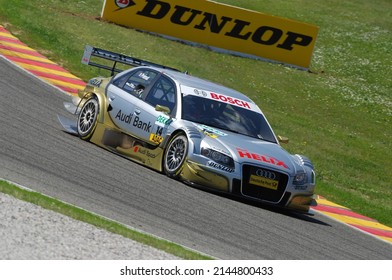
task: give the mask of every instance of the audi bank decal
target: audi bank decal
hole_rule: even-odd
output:
[[[168,0],[105,0],[101,18],[122,25],[143,30],[186,42],[191,42],[202,45],[207,45],[214,49],[239,55],[275,61],[303,68],[309,68],[312,54],[319,28],[316,26],[300,22],[268,15],[253,11],[210,1]]]

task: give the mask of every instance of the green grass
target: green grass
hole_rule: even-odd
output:
[[[316,192],[337,203],[342,204],[360,213],[377,219],[384,224],[392,226],[392,184],[391,179],[392,159],[392,96],[391,68],[392,62],[392,4],[390,0],[349,0],[345,1],[331,0],[321,1],[299,0],[286,1],[278,0],[224,0],[218,1],[321,26],[311,65],[311,73],[290,68],[280,65],[215,53],[202,48],[196,48],[104,22],[98,20],[104,1],[93,0],[77,1],[34,0],[28,1],[0,0],[0,24],[4,25],[20,39],[85,80],[97,75],[108,75],[108,72],[83,65],[80,60],[86,44],[123,53],[188,71],[193,75],[207,78],[221,83],[245,93],[257,102],[265,113],[276,133],[290,138],[290,144],[284,146],[289,152],[304,154],[313,159],[318,177]]]
[[[1,180],[0,181],[0,192],[8,194],[20,199],[37,205],[43,208],[57,212],[68,216],[77,220],[91,224],[95,226],[136,241],[143,244],[153,247],[183,259],[204,260],[212,259],[211,258],[190,250],[184,248],[179,245],[134,230],[124,225],[92,213],[85,210],[33,191],[22,188]]]

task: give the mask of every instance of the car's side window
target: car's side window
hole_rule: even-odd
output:
[[[142,69],[131,73],[131,75],[125,75],[117,79],[113,82],[113,84],[121,88],[125,91],[130,93],[135,96],[140,97],[142,96],[144,90],[148,87],[158,74],[157,72],[146,69]]]
[[[145,100],[147,103],[155,107],[156,105],[160,105],[168,107],[170,109],[171,113],[175,107],[176,103],[176,93],[175,84],[172,82],[167,78],[163,76],[161,76],[157,81],[148,94]]]

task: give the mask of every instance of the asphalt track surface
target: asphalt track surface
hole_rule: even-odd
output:
[[[70,97],[30,75],[0,57],[0,177],[12,181],[61,200],[75,205],[138,229],[220,259],[330,259],[334,260],[347,259],[392,259],[392,245],[317,213],[312,216],[296,214],[258,205],[248,203],[190,187],[131,161],[116,155],[64,132],[57,120],[56,114],[68,115],[63,108],[63,101],[69,101]]]

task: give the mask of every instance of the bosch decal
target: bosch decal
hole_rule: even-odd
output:
[[[212,98],[216,100],[220,100],[220,101],[234,105],[241,107],[242,107],[246,108],[251,109],[251,108],[248,102],[230,97],[221,94],[211,93],[210,92],[211,98]]]
[[[249,110],[256,112],[261,112],[257,105],[253,103],[243,100],[235,98],[222,94],[213,92],[209,92],[182,85],[181,86],[181,91],[184,96],[191,95],[212,100],[219,102],[222,102],[230,104]]]

